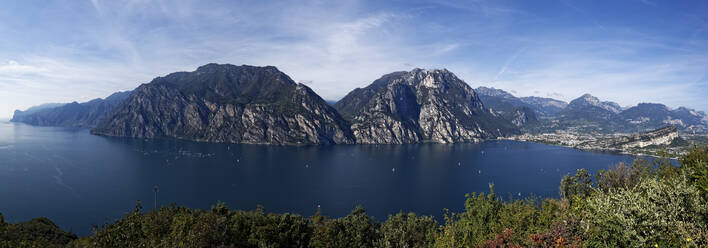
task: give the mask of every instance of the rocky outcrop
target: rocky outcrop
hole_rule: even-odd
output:
[[[663,145],[670,145],[673,141],[679,137],[677,128],[673,126],[668,126],[647,132],[614,138],[606,139],[601,139],[594,141],[588,142],[578,145],[578,148],[583,149],[617,149],[640,148],[654,145],[658,146]]]
[[[88,102],[80,103],[74,102],[66,104],[46,104],[31,108],[25,111],[16,110],[11,121],[16,122],[20,122],[32,125],[43,126],[83,127],[95,127],[132,93],[129,91],[115,93],[103,99],[95,99]]]
[[[408,72],[396,72],[385,75],[365,88],[358,88],[351,92],[333,106],[352,123],[351,129],[358,143],[371,144],[398,144],[424,142],[451,143],[458,142],[474,142],[489,138],[493,138],[519,132],[512,124],[484,107],[474,90],[448,70],[433,70],[415,69]]]
[[[262,67],[209,64],[198,68],[195,72],[180,72],[157,78],[150,83],[139,86],[130,97],[108,118],[91,131],[95,134],[113,136],[148,138],[167,137],[200,141],[263,144],[346,144],[355,143],[347,122],[335,110],[309,88],[302,84],[297,84],[289,77],[272,66]]]

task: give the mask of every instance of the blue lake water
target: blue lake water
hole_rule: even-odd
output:
[[[173,140],[151,140],[112,138],[90,135],[88,129],[40,127],[0,121],[0,211],[7,221],[18,222],[41,216],[49,217],[61,227],[83,236],[90,234],[91,226],[121,217],[135,206],[139,199],[146,210],[152,209],[154,202],[153,186],[159,186],[158,205],[173,204],[206,209],[220,201],[225,202],[230,208],[251,209],[262,204],[268,212],[289,212],[310,216],[320,204],[324,214],[337,217],[345,215],[358,204],[364,206],[370,214],[381,220],[400,211],[439,216],[444,208],[456,211],[462,211],[465,193],[487,191],[489,183],[494,183],[498,195],[557,197],[559,182],[563,175],[584,167],[593,173],[622,161],[630,162],[633,156],[585,152],[563,147],[512,141],[490,141],[478,144],[358,145],[312,146],[299,147],[203,143]]]

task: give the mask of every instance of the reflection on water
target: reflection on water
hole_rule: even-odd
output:
[[[478,144],[362,145],[306,146],[298,147],[202,143],[173,140],[155,140],[111,138],[90,135],[86,129],[39,127],[4,122],[0,123],[0,210],[9,221],[20,221],[46,215],[62,227],[83,235],[89,234],[91,225],[119,217],[132,208],[139,199],[147,209],[152,207],[154,186],[159,186],[159,203],[165,205],[172,203],[197,208],[207,208],[223,200],[230,208],[251,209],[261,204],[269,211],[311,215],[319,204],[326,215],[343,216],[357,205],[362,205],[379,220],[400,211],[412,211],[422,214],[440,216],[443,208],[459,211],[463,208],[465,192],[486,191],[489,183],[494,183],[498,194],[504,196],[525,197],[531,195],[556,197],[561,176],[583,167],[593,172],[621,161],[630,161],[633,157],[583,152],[567,148],[511,141],[491,141]]]

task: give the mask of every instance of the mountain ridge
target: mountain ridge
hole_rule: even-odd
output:
[[[625,132],[642,132],[667,125],[674,125],[683,133],[708,133],[708,117],[704,112],[682,107],[671,109],[662,104],[642,103],[624,109],[614,102],[604,101],[589,94],[584,94],[568,103],[556,99],[532,96],[518,97],[506,91],[489,87],[472,88],[447,69],[415,69],[385,74],[365,87],[354,89],[338,101],[325,101],[307,86],[296,82],[273,66],[259,66],[220,64],[210,63],[199,67],[193,72],[177,72],[153,79],[150,83],[141,85],[131,92],[118,92],[104,99],[96,99],[82,103],[52,104],[33,107],[23,111],[16,110],[11,121],[46,126],[94,127],[93,133],[111,136],[146,137],[172,137],[204,141],[287,144],[411,143],[424,142],[473,142],[520,132],[545,132],[559,130],[608,133]],[[131,111],[123,109],[122,118],[127,118],[141,106],[156,112],[152,122],[150,115],[131,115],[138,124],[135,128],[128,124],[127,119],[110,124],[104,121],[135,92],[141,92],[144,102],[133,103]],[[159,125],[157,117],[169,120],[170,125]],[[190,131],[176,131],[175,126],[196,128]],[[234,118],[238,118],[240,123],[225,124]],[[277,124],[281,129],[262,128]],[[234,128],[239,129],[238,134],[226,131]],[[136,127],[151,124],[153,128]],[[158,105],[171,106],[160,110]],[[182,113],[185,107],[189,115]]]
[[[15,122],[20,122],[40,126],[84,127],[93,128],[108,115],[117,106],[131,94],[131,90],[113,93],[105,98],[98,98],[82,103],[74,102],[63,104],[44,105],[44,107],[33,107],[24,111],[16,110],[13,117],[10,121]]]
[[[389,143],[396,144],[425,142],[430,141],[440,143],[473,142],[488,138],[493,138],[516,132],[515,127],[484,107],[476,92],[468,85],[447,69],[436,69],[430,70],[417,68],[410,71],[400,71],[384,75],[365,88],[358,88],[352,91],[334,105],[337,110],[351,122],[352,131],[357,138],[357,143]]]
[[[133,95],[118,108],[111,118],[108,118],[92,130],[93,134],[124,137],[155,138],[164,137],[212,142],[290,145],[291,144],[347,144],[354,143],[347,124],[331,106],[305,85],[296,83],[288,76],[272,66],[259,67],[246,65],[238,66],[227,64],[207,64],[192,72],[177,72],[153,79],[150,83],[139,86]]]

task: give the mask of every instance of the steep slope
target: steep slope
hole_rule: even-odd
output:
[[[289,77],[274,67],[237,66],[226,64],[207,64],[192,72],[179,72],[156,78],[149,83],[139,86],[134,92],[114,113],[95,128],[92,133],[100,135],[147,138],[168,137],[201,141],[270,144],[314,144],[355,143],[347,124],[332,107],[305,85],[296,83]]]
[[[351,128],[358,143],[378,143],[397,144],[423,142],[449,143],[458,142],[472,142],[519,132],[512,124],[486,109],[473,89],[446,69],[434,70],[415,69],[408,72],[396,72],[382,76],[367,87],[355,89],[333,106],[352,123]]]
[[[66,104],[54,104],[49,107],[45,105],[39,105],[45,107],[39,108],[31,108],[25,111],[15,111],[12,121],[26,123],[31,125],[46,126],[84,127],[94,127],[108,115],[132,93],[129,91],[115,93],[103,99],[96,99],[83,103],[74,102]]]

